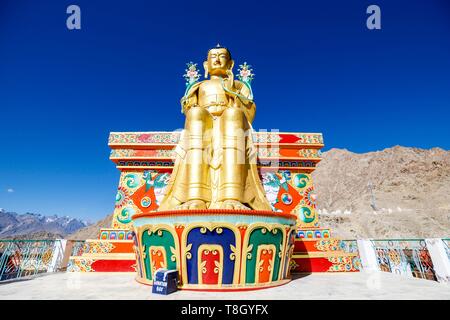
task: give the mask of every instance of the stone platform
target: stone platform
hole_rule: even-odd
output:
[[[364,272],[352,273],[316,273],[294,278],[291,282],[283,286],[261,290],[245,292],[206,292],[180,291],[167,296],[156,295],[151,293],[151,287],[141,285],[134,281],[135,273],[68,273],[50,274],[29,280],[11,282],[0,285],[0,300],[15,299],[109,299],[117,300],[126,299],[154,300],[159,299],[209,299],[249,300],[260,299],[285,300],[357,299],[417,299],[450,300],[450,286],[427,280],[403,277],[384,272],[368,273]]]

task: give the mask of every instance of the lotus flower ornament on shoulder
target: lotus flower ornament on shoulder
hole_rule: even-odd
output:
[[[185,78],[186,82],[186,89],[184,94],[182,100],[185,99],[189,91],[193,86],[193,85],[199,81],[200,77],[200,76],[199,72],[197,68],[197,64],[192,62],[188,62],[190,63],[186,63],[187,67],[187,69],[185,69],[185,74],[182,76]],[[181,110],[182,114],[183,112],[183,107]]]
[[[197,64],[192,62],[190,62],[185,65],[187,65],[187,69],[185,69],[185,73],[186,72],[183,76],[186,80],[186,86],[191,86],[195,83],[200,79],[200,75],[197,69]]]
[[[252,68],[251,70],[251,65],[248,65],[247,62],[242,63],[244,64],[239,65],[238,74],[238,79],[244,83],[249,89],[250,90],[250,94],[249,99],[253,99],[253,94],[251,86],[251,82],[254,78],[254,74]]]
[[[248,65],[247,62],[244,62],[244,64],[240,65],[238,71],[238,79],[243,82],[248,83],[248,84],[253,80],[254,76],[253,70],[251,69],[251,65]]]

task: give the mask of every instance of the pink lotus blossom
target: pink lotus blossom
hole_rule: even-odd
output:
[[[248,70],[241,70],[240,75],[243,77],[247,77],[252,73]]]
[[[195,77],[199,74],[197,73],[199,72],[190,70],[187,72],[187,74],[190,78],[194,78]]]

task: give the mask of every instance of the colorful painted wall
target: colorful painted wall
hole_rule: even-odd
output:
[[[319,225],[315,202],[316,198],[311,174],[315,169],[321,158],[320,150],[323,146],[322,134],[316,133],[297,133],[259,132],[252,135],[257,154],[257,163],[261,179],[267,198],[271,204],[273,212],[288,212],[298,216],[298,226],[304,228],[317,228]],[[121,173],[116,199],[112,228],[125,229],[131,229],[131,217],[135,214],[145,213],[156,210],[161,202],[174,165],[175,155],[175,150],[180,138],[180,132],[124,132],[120,133],[111,133],[109,139],[109,146],[112,148],[110,158],[117,166]]]
[[[121,172],[120,179],[115,201],[115,205],[112,228],[121,229],[131,229],[131,219],[132,215],[154,211],[158,208],[164,195],[164,191],[170,178],[170,173],[159,173],[155,170],[147,170],[143,171],[127,171]]]
[[[298,227],[319,227],[318,216],[316,210],[316,195],[314,191],[313,181],[311,174],[298,172],[287,170],[279,170],[276,172],[261,173],[263,186],[268,200],[272,206],[273,211],[284,212],[290,212],[298,217]]]
[[[298,225],[301,227],[318,227],[319,223],[316,208],[316,197],[311,174],[301,173],[294,173],[288,170],[280,170],[276,172],[266,172],[261,174],[261,178],[267,198],[275,212],[290,212],[298,217]],[[143,171],[125,171],[121,173],[118,189],[116,196],[113,223],[112,227],[118,229],[126,229],[131,227],[131,215],[155,211],[159,206],[163,198],[165,189],[170,178],[170,173],[160,173],[156,170],[145,170]]]

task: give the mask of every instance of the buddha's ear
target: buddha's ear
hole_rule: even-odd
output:
[[[206,61],[204,61],[203,66],[205,71],[204,76],[206,79],[208,76],[208,62]]]
[[[229,70],[232,70],[234,67],[234,60],[230,60],[229,65]]]

